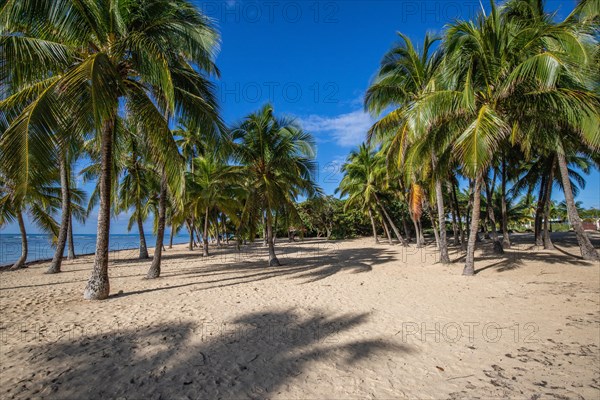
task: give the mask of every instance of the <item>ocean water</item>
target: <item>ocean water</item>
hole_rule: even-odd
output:
[[[55,253],[55,248],[52,244],[49,236],[44,234],[28,234],[28,261],[51,259]],[[13,263],[21,256],[21,238],[19,234],[8,234],[0,233],[0,265],[4,265]],[[110,252],[130,249],[131,253],[120,254],[125,258],[132,258],[138,256],[139,240],[139,235],[135,234],[111,234],[109,241]],[[74,244],[76,255],[90,254],[95,252],[96,234],[74,234]],[[184,232],[174,237],[173,244],[187,243],[189,239],[188,233]],[[155,235],[146,234],[146,243],[149,248],[154,247],[156,239]],[[165,245],[168,245],[170,232],[165,232]],[[65,257],[67,254],[67,246],[65,246]]]

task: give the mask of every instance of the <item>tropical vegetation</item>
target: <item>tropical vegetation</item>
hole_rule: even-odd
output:
[[[177,232],[188,230],[190,252],[201,246],[198,256],[210,257],[209,241],[223,247],[234,237],[238,246],[261,237],[268,251],[268,266],[280,266],[274,242],[278,234],[291,240],[312,235],[334,239],[371,235],[377,244],[383,235],[389,244],[424,247],[432,235],[442,264],[450,264],[452,248],[466,251],[463,275],[475,274],[475,247],[487,239],[496,255],[511,247],[511,231],[531,229],[537,245],[553,249],[550,232],[566,222],[575,234],[584,260],[600,259],[584,229],[583,218],[595,223],[600,216],[598,210],[585,210],[574,200],[590,170],[600,163],[599,28],[600,10],[596,1],[584,0],[561,21],[536,0],[510,0],[498,6],[494,1],[473,20],[452,22],[439,37],[427,34],[419,45],[400,32],[398,42],[385,54],[364,98],[364,108],[377,118],[364,143],[347,155],[336,197],[325,195],[316,182],[316,147],[314,137],[292,118],[277,114],[269,103],[228,127],[222,119],[214,82],[221,75],[215,61],[220,39],[214,23],[188,0],[0,0],[0,226],[16,221],[22,238],[22,255],[11,268],[24,268],[28,255],[25,215],[54,238],[55,252],[47,273],[60,273],[65,247],[74,259],[73,220],[84,221],[98,209],[96,249],[91,275],[84,290],[84,299],[99,300],[109,297],[109,240],[111,216],[126,212],[129,228],[139,232],[139,259],[149,259],[146,279],[160,278],[166,231],[170,229],[169,249]],[[143,225],[151,218],[156,239],[151,261]],[[77,184],[77,175],[96,185],[89,197]]]

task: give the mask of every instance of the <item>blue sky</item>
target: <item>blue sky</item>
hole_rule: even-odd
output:
[[[363,141],[365,133],[374,119],[362,110],[362,97],[383,55],[396,40],[396,31],[405,33],[418,44],[426,32],[442,33],[445,25],[457,18],[470,18],[482,8],[478,1],[411,1],[393,0],[295,1],[269,0],[261,1],[229,0],[209,1],[191,0],[215,20],[223,38],[217,64],[221,71],[221,79],[216,83],[224,120],[232,124],[269,101],[274,105],[276,113],[296,117],[316,138],[318,147],[319,183],[327,193],[332,193],[340,179],[339,169],[349,151]],[[600,174],[596,170],[587,178],[588,184],[578,197],[587,207],[600,207]],[[574,1],[547,1],[548,9],[557,10],[559,15],[565,15],[574,7]],[[112,221],[111,232],[126,233],[127,216],[122,215]],[[95,212],[84,227],[75,227],[76,233],[94,233],[96,228]],[[18,232],[16,225],[9,225],[4,232]],[[555,193],[556,200],[562,200],[562,196],[557,189]],[[28,223],[29,231],[33,233],[38,230]]]

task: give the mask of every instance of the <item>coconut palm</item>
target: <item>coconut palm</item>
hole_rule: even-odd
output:
[[[384,180],[386,175],[385,160],[380,152],[378,153],[368,145],[363,143],[359,147],[357,151],[352,151],[348,157],[346,162],[342,167],[342,172],[345,174],[336,190],[342,196],[349,196],[345,204],[345,209],[357,206],[364,212],[369,215],[373,231],[375,241],[378,242],[374,211],[379,211],[382,215],[382,225],[387,232],[387,223],[391,226],[400,243],[407,245],[395,224],[382,200],[382,192],[385,186]]]
[[[575,82],[581,81],[580,74],[574,65],[584,65],[589,58],[582,38],[567,26],[552,25],[543,17],[534,17],[525,24],[511,12],[515,7],[506,6],[500,11],[493,2],[489,15],[481,15],[473,22],[460,21],[449,27],[444,42],[446,57],[444,63],[448,89],[434,91],[420,98],[412,112],[427,116],[431,124],[440,123],[453,115],[459,127],[461,120],[464,128],[450,130],[446,142],[452,144],[454,154],[466,176],[474,181],[471,225],[464,274],[474,275],[474,251],[480,215],[480,194],[485,173],[490,166],[499,148],[510,136],[528,152],[533,141],[526,138],[546,124],[548,113],[561,119],[577,134],[572,136],[591,144],[600,142],[598,131],[592,129],[594,116],[594,95],[584,91],[560,90],[556,83],[559,77]],[[517,1],[510,4],[524,3]]]
[[[395,165],[402,171],[410,189],[410,208],[417,235],[417,246],[422,245],[421,240],[420,218],[414,218],[421,213],[423,194],[423,180],[431,182],[437,206],[439,233],[434,229],[440,250],[440,262],[450,263],[446,239],[445,216],[442,186],[442,176],[448,169],[440,161],[440,143],[430,137],[438,131],[437,127],[430,125],[419,115],[408,112],[419,97],[436,89],[441,83],[438,78],[442,52],[431,50],[438,39],[426,34],[420,53],[406,35],[399,33],[400,41],[384,56],[374,81],[367,91],[365,98],[365,108],[378,115],[390,106],[394,109],[373,126],[369,133],[369,138],[387,142],[384,148],[390,165]],[[413,154],[408,163],[406,157],[406,151],[411,146]],[[419,180],[418,174],[422,175]]]
[[[70,194],[68,188],[68,177],[69,173],[67,163],[67,156],[65,147],[60,152],[60,165],[59,169],[60,173],[60,184],[62,194],[61,199],[61,221],[55,253],[51,263],[46,273],[56,273],[60,272],[61,264],[67,240],[68,229],[70,218],[70,204],[71,206]]]
[[[61,191],[54,186],[52,176],[57,176],[57,171],[53,170],[54,173],[47,173],[45,176],[39,175],[30,180],[32,187],[27,190],[24,195],[21,191],[16,190],[15,186],[5,174],[0,173],[0,227],[12,222],[17,221],[19,227],[21,238],[21,255],[17,261],[12,265],[11,270],[19,269],[24,267],[28,254],[28,245],[24,214],[28,214],[32,222],[43,231],[52,235],[56,236],[59,230],[58,223],[54,220],[53,216],[60,207],[61,201],[60,196],[56,195]]]
[[[7,172],[15,181],[19,190],[26,186],[29,161],[25,148],[33,149],[42,161],[51,153],[50,143],[55,143],[56,132],[66,132],[71,135],[93,134],[98,140],[101,158],[100,193],[96,254],[93,271],[84,293],[85,299],[104,299],[109,295],[108,273],[108,240],[110,221],[111,170],[113,141],[120,104],[139,123],[153,154],[171,180],[177,181],[179,169],[176,145],[168,128],[168,115],[193,115],[196,120],[216,119],[216,110],[212,87],[203,74],[216,72],[213,60],[218,37],[210,21],[187,0],[76,1],[70,0],[24,0],[6,2],[0,12],[0,28],[4,33],[2,47],[3,82],[8,82],[9,97],[0,104],[9,116],[10,125],[4,134],[0,144],[4,149],[0,162],[7,166]],[[69,115],[68,127],[63,117]]]
[[[532,57],[519,66],[516,72],[526,76],[540,71],[544,74],[535,74],[541,84],[537,87],[542,90],[527,92],[524,98],[532,106],[520,110],[519,117],[532,123],[529,129],[522,129],[524,136],[520,139],[529,147],[536,146],[556,152],[556,160],[568,211],[569,220],[575,232],[583,259],[600,261],[600,254],[593,246],[584,230],[575,204],[568,159],[571,153],[583,153],[596,157],[600,148],[600,132],[597,127],[600,123],[600,98],[598,94],[598,71],[597,67],[598,47],[597,25],[589,23],[590,18],[598,20],[598,8],[589,7],[594,2],[584,1],[560,24],[554,24],[543,11],[521,14],[516,18],[519,23],[537,23],[543,28],[542,41],[543,47]],[[528,119],[534,114],[538,118]]]
[[[129,232],[134,224],[137,225],[139,237],[139,259],[145,259],[149,258],[143,225],[148,216],[148,207],[145,206],[149,200],[151,193],[155,193],[159,191],[159,180],[158,175],[147,160],[147,151],[142,140],[142,136],[139,132],[127,137],[127,142],[129,149],[129,154],[125,157],[123,157],[124,163],[122,172],[123,176],[118,186],[118,203],[116,211],[132,211],[127,228]]]
[[[241,181],[240,167],[227,165],[214,152],[202,157],[198,157],[193,160],[194,167],[193,172],[189,176],[191,181],[189,189],[192,200],[191,208],[196,211],[193,215],[201,214],[204,218],[203,239],[203,256],[209,256],[208,242],[210,215],[213,210],[225,211],[233,216],[237,203],[236,199],[240,189],[236,183]],[[214,227],[218,230],[218,220]]]
[[[373,193],[375,189],[374,169],[375,153],[369,146],[363,143],[358,150],[351,152],[342,168],[344,175],[336,191],[341,197],[349,196],[344,205],[345,212],[351,207],[356,207],[369,216],[375,243],[379,243],[373,212],[374,206],[374,202]]]
[[[243,167],[243,173],[246,178],[245,186],[246,196],[240,220],[240,230],[249,232],[252,239],[259,222],[265,221],[269,254],[269,266],[281,265],[275,254],[273,226],[273,212],[283,205],[288,205],[290,212],[297,213],[295,201],[300,195],[311,196],[319,191],[313,179],[316,169],[314,147],[314,139],[293,120],[275,117],[272,105],[268,104],[256,112],[249,115],[230,131],[234,145],[233,159]]]
[[[548,149],[529,162],[525,164],[525,168],[513,187],[511,191],[515,193],[519,193],[526,189],[531,191],[539,187],[538,203],[535,214],[534,232],[536,245],[543,245],[546,249],[553,248],[550,238],[548,222],[551,205],[551,200],[553,192],[553,187],[556,186],[564,192],[562,179],[558,164],[558,157],[556,149]],[[568,163],[568,173],[571,187],[575,196],[579,193],[580,188],[585,188],[586,183],[582,173],[588,174],[592,166],[592,161],[586,154],[576,152],[568,155],[567,159]]]

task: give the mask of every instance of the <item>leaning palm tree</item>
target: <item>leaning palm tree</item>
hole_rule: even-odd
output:
[[[600,11],[595,1],[582,1],[566,19],[558,24],[553,23],[548,15],[543,13],[543,9],[531,7],[537,12],[517,14],[513,18],[519,24],[536,24],[542,28],[541,43],[534,49],[532,57],[524,61],[514,72],[514,79],[518,82],[531,75],[536,78],[538,84],[526,92],[522,99],[532,106],[519,110],[518,116],[532,123],[529,127],[524,127],[521,139],[529,147],[549,148],[556,152],[558,168],[567,207],[569,220],[575,232],[582,256],[585,260],[600,260],[600,254],[593,246],[584,230],[575,203],[568,164],[569,155],[577,152],[597,157],[600,147],[600,97],[598,93],[599,78],[597,64],[599,54],[598,47],[598,32],[597,23],[600,17]],[[515,4],[526,3],[539,4],[532,1],[521,0],[508,3],[508,11]],[[538,117],[530,119],[532,114]]]
[[[233,159],[243,167],[243,172],[246,177],[244,206],[240,219],[239,229],[248,233],[252,239],[259,222],[265,221],[269,254],[269,266],[281,265],[274,252],[273,213],[284,204],[292,212],[297,214],[295,201],[300,194],[310,196],[319,191],[313,179],[316,169],[314,158],[314,140],[310,134],[303,131],[295,121],[283,118],[276,118],[272,106],[269,103],[256,112],[249,115],[231,130],[231,138],[234,144]]]
[[[57,237],[55,253],[49,267],[46,272],[51,274],[60,272],[65,248],[69,240],[69,258],[74,258],[74,252],[72,236],[72,217],[73,211],[72,188],[72,171],[73,165],[77,158],[79,152],[81,151],[82,143],[78,141],[71,141],[69,144],[65,143],[59,146],[57,153],[59,154],[59,166],[61,199],[61,222],[59,232]]]
[[[386,171],[383,157],[368,145],[363,143],[359,147],[357,151],[351,152],[342,168],[344,175],[336,192],[339,192],[341,196],[349,196],[345,204],[345,209],[357,206],[368,215],[371,221],[372,228],[375,241],[378,242],[377,233],[373,211],[378,210],[382,215],[382,224],[387,231],[386,224],[389,224],[402,245],[407,245],[395,224],[381,198],[382,191],[384,190],[384,180]]]
[[[181,168],[176,146],[168,127],[169,116],[192,114],[198,120],[217,118],[212,86],[203,74],[217,72],[213,60],[218,38],[210,20],[186,0],[77,1],[71,0],[23,0],[5,2],[0,12],[0,29],[2,33],[2,83],[7,82],[8,97],[0,106],[9,116],[10,125],[2,137],[0,163],[4,164],[19,190],[26,186],[29,162],[26,148],[34,149],[40,160],[48,159],[57,132],[67,132],[71,136],[95,135],[100,149],[100,201],[95,261],[92,273],[84,292],[85,299],[105,299],[109,294],[108,271],[112,150],[117,118],[121,106],[141,127],[152,153],[171,181],[176,182],[180,177]],[[68,125],[64,118],[67,114],[70,118]]]
[[[542,245],[547,249],[553,248],[550,238],[548,224],[554,185],[564,192],[563,183],[558,165],[558,157],[556,149],[549,149],[540,153],[536,158],[525,164],[526,170],[519,176],[510,192],[517,194],[525,190],[532,191],[539,187],[539,192],[534,223],[534,235],[537,245]],[[581,188],[585,188],[585,179],[582,173],[588,174],[592,166],[592,161],[587,154],[573,149],[567,156],[569,181],[574,195],[578,194]]]
[[[32,222],[43,231],[56,237],[59,231],[58,224],[52,216],[60,209],[61,199],[54,185],[53,178],[57,173],[51,169],[42,175],[38,175],[30,181],[33,185],[24,192],[16,190],[13,182],[4,174],[0,172],[0,227],[17,220],[21,237],[21,255],[11,267],[11,271],[24,267],[28,256],[28,242],[24,215],[28,214]]]
[[[442,263],[450,263],[446,239],[445,217],[442,186],[442,174],[438,170],[448,170],[440,161],[439,140],[433,140],[430,136],[439,130],[420,115],[408,113],[415,101],[426,93],[433,92],[439,84],[439,68],[443,52],[431,50],[437,39],[429,35],[425,36],[422,51],[418,51],[406,35],[399,33],[400,41],[384,56],[374,81],[367,91],[365,98],[365,108],[378,115],[389,107],[394,108],[372,127],[369,133],[369,139],[383,141],[389,165],[398,168],[407,179],[411,194],[411,213],[417,236],[417,245],[421,246],[420,212],[423,179],[419,179],[415,174],[418,169],[421,175],[425,172],[431,180],[437,206],[438,215],[440,259]],[[418,161],[415,153],[408,164],[405,151],[412,145],[421,143],[429,146],[419,146],[421,151]]]

